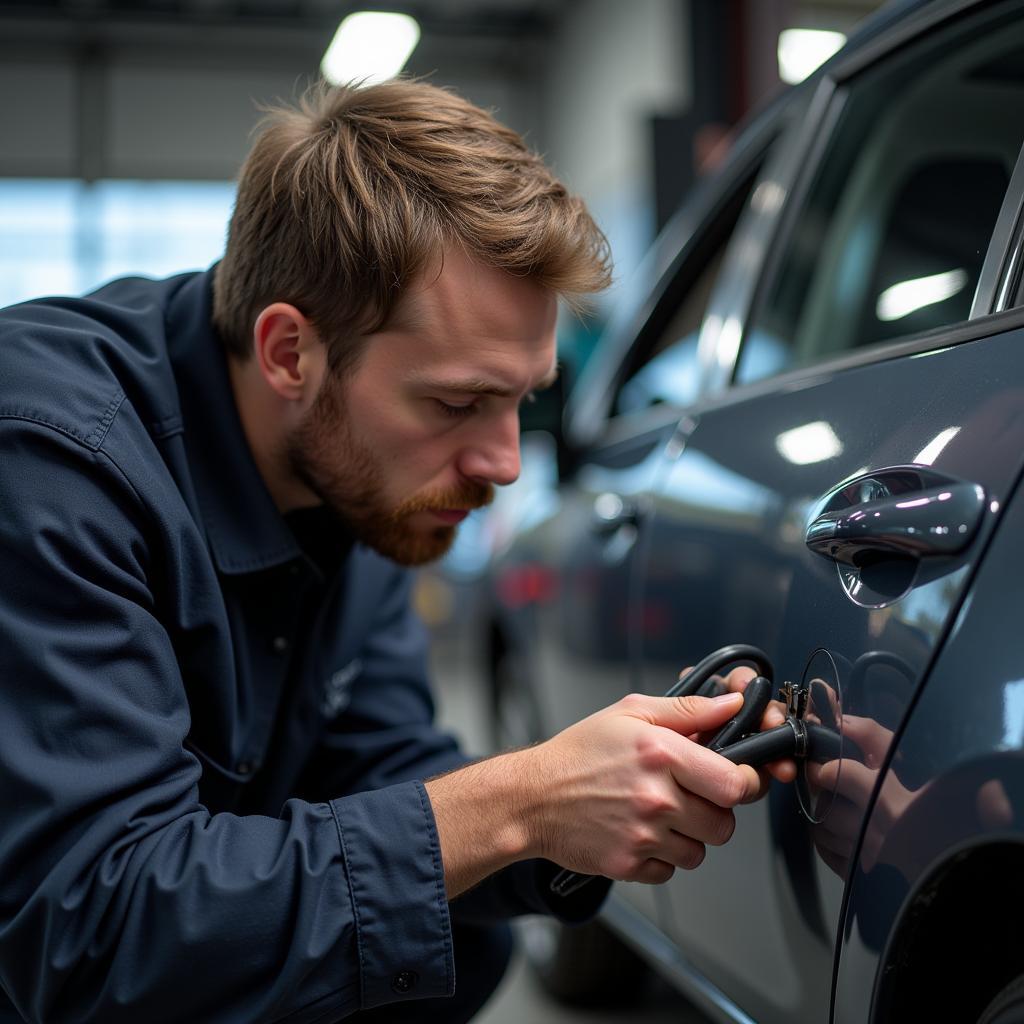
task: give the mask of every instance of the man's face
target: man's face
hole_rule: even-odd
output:
[[[470,510],[491,502],[494,485],[510,484],[519,474],[519,405],[535,390],[550,383],[554,376],[556,299],[532,281],[479,265],[458,252],[448,251],[439,274],[436,265],[408,293],[388,328],[368,338],[358,365],[341,380],[326,376],[312,408],[287,441],[290,472],[348,522],[359,540],[400,564],[417,565],[441,557],[453,543],[457,524]]]

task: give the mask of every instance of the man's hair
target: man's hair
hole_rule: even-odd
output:
[[[577,307],[581,296],[606,288],[610,280],[609,245],[579,198],[572,196],[519,135],[470,102],[445,89],[414,80],[395,80],[371,86],[312,87],[295,107],[270,108],[242,170],[225,255],[215,274],[213,320],[229,351],[244,360],[251,353],[253,325],[260,311],[275,300],[293,304],[313,323],[327,347],[332,369],[348,367],[362,349],[358,337],[384,328],[407,284],[447,247],[459,247],[479,262],[531,280]]]

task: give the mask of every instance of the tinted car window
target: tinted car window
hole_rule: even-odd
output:
[[[637,413],[656,405],[665,404],[680,408],[692,403],[698,395],[700,382],[697,347],[699,329],[727,247],[745,205],[760,166],[760,160],[723,204],[714,223],[709,226],[703,239],[680,268],[652,320],[639,340],[615,397],[611,412],[613,416]]]
[[[845,105],[836,130],[804,201],[791,217],[789,233],[747,331],[737,373],[740,382],[800,366],[855,347],[871,345],[968,319],[988,244],[1024,135],[1024,78],[1007,70],[1024,66],[1024,30],[1000,21],[981,31],[952,30],[879,70],[859,76],[837,100]],[[772,362],[756,357],[766,347],[782,356]]]
[[[722,258],[725,245],[724,242],[701,271],[696,281],[680,303],[670,324],[650,350],[648,360],[624,382],[616,398],[614,414],[635,413],[656,404],[667,403],[682,407],[697,398],[699,384],[697,352],[698,331]]]

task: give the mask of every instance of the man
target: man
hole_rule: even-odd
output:
[[[4,713],[0,769],[0,1021],[330,1021],[358,1012],[391,1020],[468,1020],[498,981],[508,956],[503,917],[539,910],[577,921],[595,913],[606,885],[560,899],[547,886],[557,867],[658,883],[731,835],[733,805],[758,795],[759,778],[688,739],[729,719],[740,700],[628,698],[540,745],[471,765],[432,724],[422,631],[410,613],[405,570],[444,553],[461,518],[518,475],[518,405],[554,377],[556,302],[602,288],[608,280],[605,242],[587,214],[516,135],[464,100],[425,84],[396,82],[362,89],[315,90],[298,109],[271,113],[242,172],[225,258],[212,272],[157,281],[122,279],[83,299],[45,299],[0,312],[0,676]]]

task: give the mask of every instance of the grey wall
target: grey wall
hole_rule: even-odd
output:
[[[553,39],[544,87],[546,154],[571,187],[585,197],[611,241],[617,264],[617,284],[623,286],[654,235],[652,117],[657,114],[676,114],[688,105],[691,93],[688,32],[688,4],[679,0],[640,0],[631,4],[613,0],[580,0],[568,12]],[[601,300],[606,306],[617,301],[615,287]]]
[[[114,178],[227,179],[234,177],[248,147],[248,136],[259,116],[258,103],[293,98],[318,72],[319,61],[331,37],[332,24],[294,29],[106,22],[84,30],[80,24],[0,19],[0,130],[0,176]],[[495,107],[506,122],[535,136],[540,92],[533,70],[539,59],[533,46],[472,37],[424,41],[408,69],[453,87],[484,106]]]

